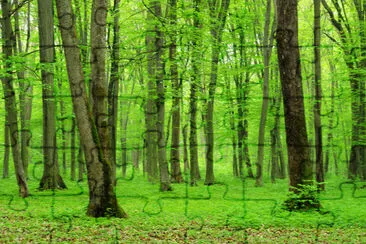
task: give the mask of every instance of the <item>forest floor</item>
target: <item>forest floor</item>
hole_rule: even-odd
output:
[[[102,218],[95,219],[84,216],[88,200],[86,182],[79,183],[66,180],[68,190],[38,191],[38,180],[30,179],[29,184],[32,195],[25,199],[18,197],[15,178],[0,179],[0,243],[119,243],[153,242],[164,243],[288,243],[366,243],[366,189],[362,188],[364,183],[358,182],[354,183],[333,179],[326,183],[326,191],[319,195],[322,207],[322,211],[288,212],[282,209],[282,203],[286,198],[287,180],[278,180],[276,184],[266,183],[262,188],[254,187],[254,180],[247,179],[243,181],[223,175],[217,177],[218,184],[208,187],[199,182],[199,187],[191,187],[186,184],[173,184],[174,192],[160,193],[157,185],[146,182],[145,178],[137,174],[132,178],[119,180],[117,186],[117,195],[121,206],[130,216],[126,219]]]

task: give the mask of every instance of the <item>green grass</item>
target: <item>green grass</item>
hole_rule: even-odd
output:
[[[89,218],[85,216],[88,199],[86,182],[78,183],[66,180],[68,190],[38,192],[38,181],[32,177],[29,182],[31,196],[25,200],[18,197],[15,177],[0,180],[0,242],[28,242],[43,243],[48,242],[81,243],[98,242],[102,243],[125,242],[189,242],[204,243],[209,242],[222,243],[226,242],[275,243],[366,243],[366,189],[361,189],[362,183],[350,184],[341,184],[342,180],[332,179],[326,185],[327,191],[319,195],[323,209],[321,213],[315,211],[300,213],[290,213],[281,209],[281,204],[285,200],[288,187],[287,180],[280,180],[275,184],[266,183],[262,188],[254,187],[254,181],[248,179],[243,182],[228,175],[217,175],[218,184],[210,187],[205,186],[200,181],[198,187],[191,187],[185,184],[173,184],[174,192],[160,193],[158,185],[149,184],[144,177],[137,173],[132,180],[122,179],[118,181],[117,194],[120,204],[129,215],[128,219]]]

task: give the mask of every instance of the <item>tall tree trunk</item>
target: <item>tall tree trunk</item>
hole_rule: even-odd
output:
[[[310,156],[306,126],[304,102],[302,84],[300,57],[298,45],[298,29],[297,0],[277,0],[277,29],[276,34],[278,58],[283,98],[288,152],[289,171],[290,179],[290,186],[299,188],[301,184],[305,184],[312,179],[312,166]]]
[[[200,79],[200,50],[201,26],[200,11],[201,13],[201,0],[194,0],[194,10],[193,25],[196,38],[192,40],[192,71],[190,91],[190,122],[189,150],[190,156],[190,185],[193,186],[197,185],[197,180],[201,179],[199,170],[198,153],[198,147],[197,124],[197,92],[199,87]]]
[[[316,182],[321,183],[319,186],[321,190],[325,190],[324,179],[323,153],[322,131],[321,118],[321,101],[322,97],[321,82],[321,53],[320,49],[321,39],[321,25],[320,21],[321,7],[321,0],[314,0],[314,53],[315,75],[314,79],[315,93],[315,102],[313,110],[314,114],[315,143],[316,155]]]
[[[159,23],[155,21],[155,58],[156,70],[155,76],[157,100],[156,98],[157,116],[156,126],[158,137],[158,156],[160,179],[160,191],[167,191],[171,190],[169,173],[168,166],[168,162],[166,156],[165,129],[165,97],[164,78],[164,74],[163,53],[164,49],[163,48],[164,37]],[[151,6],[154,11],[154,15],[158,18],[162,18],[162,13],[161,4],[159,0],[151,0]]]
[[[154,34],[155,28],[154,21],[156,21],[154,15],[148,9],[147,14],[147,27],[145,39],[146,40],[147,56],[147,69],[148,73],[147,90],[147,98],[145,104],[145,119],[146,131],[145,135],[146,145],[146,158],[147,172],[149,181],[154,182],[158,181],[158,135],[156,126],[157,120],[157,104],[154,98],[156,95],[156,80],[155,73],[156,75],[155,45],[155,41]]]
[[[40,183],[40,189],[44,190],[49,189],[62,189],[67,187],[59,173],[59,167],[57,157],[56,125],[56,111],[54,89],[54,83],[53,64],[55,60],[54,39],[54,26],[53,21],[54,15],[53,0],[38,0],[38,17],[40,52],[40,62],[45,65],[46,68],[42,69],[42,80],[43,84],[42,88],[43,112],[43,153],[44,167],[43,176]]]
[[[89,203],[87,211],[88,215],[94,217],[112,216],[119,217],[127,217],[127,214],[118,206],[117,199],[113,182],[113,168],[104,152],[105,147],[101,144],[98,133],[98,129],[96,125],[100,125],[100,117],[95,118],[95,124],[91,112],[90,106],[88,102],[80,52],[78,45],[75,28],[72,18],[73,14],[70,1],[58,0],[56,2],[59,22],[59,26],[61,33],[62,41],[65,51],[65,55],[69,81],[74,110],[81,140],[84,150],[87,167],[89,192]],[[98,24],[102,27],[106,22],[106,7],[105,2],[100,2],[93,4],[93,16],[101,10],[93,20],[94,24]],[[93,92],[94,96],[101,95],[102,100],[106,95],[106,90],[97,83],[98,87],[94,87]],[[97,40],[95,40],[93,47],[95,47]],[[99,35],[100,39],[106,38]],[[104,62],[93,59],[96,62]],[[98,103],[94,106],[101,105]]]
[[[29,149],[31,136],[30,125],[30,121],[32,106],[32,86],[29,82],[25,80],[25,71],[17,71],[17,75],[19,82],[20,93],[19,94],[20,107],[21,139],[21,157],[24,169],[24,172],[26,179],[28,175],[28,165],[30,160],[30,156]],[[20,30],[19,15],[19,11],[15,11],[14,15],[15,21],[14,25],[15,29],[14,31],[15,35],[16,43],[14,47],[14,54],[23,54],[23,44],[21,39]],[[18,0],[15,0],[14,3],[15,8],[19,8]],[[30,24],[28,19],[27,27],[29,30]]]
[[[206,170],[205,185],[210,185],[214,184],[215,180],[214,173],[214,123],[213,119],[214,107],[214,103],[216,87],[217,79],[220,48],[222,37],[223,30],[225,26],[227,14],[228,9],[230,4],[230,0],[226,0],[220,1],[215,0],[213,1],[209,1],[210,14],[212,23],[210,30],[211,35],[213,39],[211,55],[211,68],[210,73],[209,92],[209,98],[207,104],[207,114],[205,126],[207,137],[206,166]]]
[[[263,81],[263,95],[261,115],[260,121],[258,141],[257,168],[256,182],[256,186],[262,186],[263,184],[262,176],[263,172],[264,149],[265,135],[265,130],[268,111],[269,101],[269,87],[270,61],[272,49],[273,39],[273,35],[270,35],[270,31],[272,0],[267,0],[267,5],[266,10],[264,30],[263,41],[264,50],[263,51],[264,70]]]
[[[120,0],[114,0],[113,11],[113,43],[111,55],[111,69],[110,80],[108,90],[108,108],[110,136],[110,145],[111,149],[110,154],[110,160],[113,167],[113,171],[116,172],[117,158],[117,132],[118,108],[119,84],[119,76],[120,78],[119,70],[120,48],[120,30],[119,19],[120,15],[119,12],[119,8]]]
[[[171,176],[172,182],[181,183],[183,179],[180,167],[180,94],[181,96],[179,81],[178,70],[178,66],[176,58],[177,46],[177,32],[173,31],[170,35],[171,35],[171,43],[169,47],[170,71],[172,86],[173,94],[173,98],[172,125],[172,131],[170,160],[171,166]],[[177,20],[177,0],[169,0],[169,13],[170,23],[174,30]]]
[[[21,158],[21,149],[20,151],[21,144],[19,140],[18,129],[18,119],[16,103],[15,91],[13,87],[13,79],[11,71],[12,70],[12,66],[11,62],[4,62],[4,69],[6,70],[6,74],[2,79],[2,83],[5,102],[5,107],[7,115],[7,121],[9,125],[11,146],[14,165],[20,195],[23,197],[27,197],[29,194],[28,187],[24,171],[24,167]],[[11,23],[11,3],[7,0],[1,0],[2,20],[2,35],[3,43],[2,45],[3,57],[5,60],[9,60],[13,54],[14,40],[14,35]]]
[[[91,55],[90,59],[91,67],[91,78],[90,82],[91,86],[92,106],[93,114],[104,156],[109,161],[111,152],[110,147],[110,143],[107,108],[108,86],[106,78],[106,48],[107,50],[106,41],[106,22],[108,5],[107,0],[93,0],[90,30]]]

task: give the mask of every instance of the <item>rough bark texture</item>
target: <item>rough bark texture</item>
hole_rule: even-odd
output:
[[[307,136],[303,94],[300,59],[300,55],[298,45],[298,29],[297,0],[277,0],[277,28],[276,35],[277,43],[278,59],[281,81],[284,107],[286,132],[288,152],[289,173],[290,177],[290,186],[299,188],[299,184],[303,184],[312,179],[312,167]]]
[[[119,217],[127,217],[127,215],[118,205],[112,177],[112,166],[103,152],[103,149],[99,139],[97,126],[94,122],[86,93],[86,89],[82,67],[81,56],[75,29],[73,22],[73,12],[69,1],[57,0],[56,3],[59,22],[59,26],[61,33],[62,41],[64,48],[69,81],[73,104],[73,108],[75,113],[81,141],[84,150],[87,168],[89,192],[89,203],[87,211],[88,215],[94,217],[112,216]]]
[[[19,192],[22,197],[27,197],[29,194],[28,187],[25,176],[23,164],[21,158],[21,149],[20,151],[21,144],[19,138],[18,123],[18,119],[16,103],[15,91],[13,87],[12,66],[10,62],[3,62],[5,63],[4,67],[7,71],[5,76],[1,79],[2,83],[5,102],[5,107],[7,115],[7,121],[9,126],[10,138],[13,159],[16,177],[19,188]],[[2,18],[2,35],[3,43],[2,45],[3,57],[6,61],[13,55],[14,39],[14,34],[12,28],[11,21],[11,17],[10,13],[11,7],[10,1],[6,0],[1,0]]]
[[[54,25],[53,21],[54,15],[53,0],[38,0],[38,17],[40,52],[40,62],[45,65],[45,68],[41,71],[43,84],[42,89],[43,113],[43,155],[44,165],[43,176],[41,180],[39,188],[43,190],[50,189],[63,189],[67,187],[59,173],[59,169],[57,153],[56,126],[56,105],[54,89],[54,83],[53,64],[55,61],[54,38]]]

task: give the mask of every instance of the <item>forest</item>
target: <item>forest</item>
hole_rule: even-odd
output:
[[[291,221],[299,233],[316,242],[323,237],[333,241],[362,243],[366,237],[361,231],[366,225],[366,207],[366,21],[366,2],[362,0],[208,0],[1,0],[1,45],[0,74],[3,96],[0,102],[0,153],[2,157],[0,187],[0,216],[6,220],[1,226],[5,241],[27,241],[41,240],[74,242],[83,233],[93,232],[99,241],[110,242],[112,236],[99,233],[93,223],[115,233],[115,241],[159,241],[174,238],[177,242],[195,240],[219,242],[269,242],[283,240],[273,235],[279,227],[286,241],[291,234]],[[36,231],[35,237],[17,236],[13,222],[31,229],[33,218],[51,221],[44,226],[47,237]],[[351,227],[338,239],[334,228]],[[230,236],[216,236],[223,225]],[[142,228],[135,232],[119,229],[119,224],[127,228]],[[151,234],[151,227],[165,225],[157,231],[157,236]],[[272,209],[261,221],[261,209]],[[208,225],[215,237],[201,229]],[[75,236],[70,238],[72,226],[77,226]],[[270,226],[269,235],[264,234],[263,226]],[[146,224],[143,216],[148,217],[152,222]],[[326,226],[324,232],[319,231],[320,226]],[[95,223],[85,216],[95,217]]]

